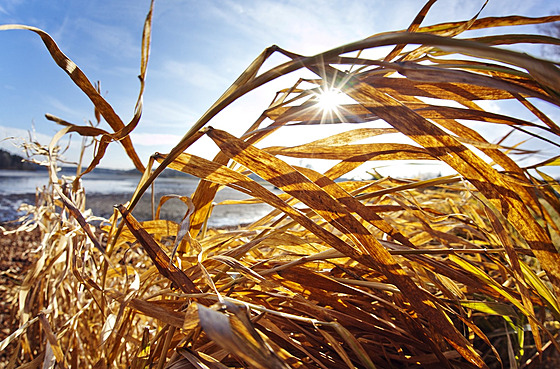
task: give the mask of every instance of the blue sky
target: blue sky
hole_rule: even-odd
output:
[[[245,0],[169,1],[160,0],[155,3],[152,46],[145,94],[143,119],[131,138],[144,164],[153,152],[167,152],[263,49],[274,43],[293,52],[310,55],[381,32],[405,29],[425,2],[418,0],[365,1],[361,0]],[[143,23],[149,7],[149,0],[99,0],[85,1],[3,0],[0,4],[0,24],[16,23],[38,27],[46,31],[55,39],[62,51],[82,69],[91,81],[101,81],[103,94],[126,123],[132,116],[139,86],[138,82],[140,46]],[[24,136],[33,128],[39,140],[45,144],[60,127],[44,118],[46,112],[80,125],[93,117],[93,108],[88,99],[55,64],[37,35],[28,31],[0,31],[0,139],[11,136]],[[230,107],[225,114],[220,114],[212,124],[235,134],[241,134],[266,107],[277,89],[290,86],[289,80],[284,79]],[[557,13],[560,5],[559,1],[491,0],[481,16],[517,15],[542,16]],[[469,19],[477,12],[484,1],[438,0],[423,24]],[[115,168],[132,168],[120,145],[113,144],[100,166]],[[193,148],[195,153],[211,158],[215,150],[209,141],[203,141]],[[310,140],[302,135],[292,135],[294,144]],[[11,141],[2,141],[0,147],[17,150]],[[531,25],[516,30],[529,33],[536,31]],[[529,52],[539,53],[541,49],[531,48]],[[285,59],[274,58],[269,65]],[[74,136],[74,146],[82,140]],[[74,156],[75,148],[67,156]]]

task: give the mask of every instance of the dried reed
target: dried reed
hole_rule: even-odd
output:
[[[17,292],[18,328],[0,347],[18,346],[9,366],[33,367],[232,368],[385,368],[418,367],[477,368],[527,365],[550,345],[559,348],[555,337],[560,316],[559,183],[542,171],[542,166],[558,165],[560,127],[537,107],[541,102],[560,107],[560,71],[555,63],[497,46],[529,43],[558,45],[560,40],[546,36],[522,34],[463,39],[456,37],[468,30],[559,21],[560,16],[485,18],[427,26],[420,23],[435,1],[428,2],[406,31],[383,33],[306,58],[275,46],[266,49],[209,109],[169,154],[154,154],[145,170],[128,135],[141,121],[142,97],[150,47],[151,8],[145,23],[141,62],[141,87],[134,117],[126,126],[80,70],[59,49],[48,34],[32,27],[7,25],[0,29],[24,28],[39,34],[55,61],[87,96],[114,132],[72,124],[54,116],[48,118],[65,126],[49,145],[51,184],[34,209],[34,221],[24,227],[38,226],[43,233],[37,259]],[[91,226],[96,218],[86,210],[79,178],[96,166],[110,143],[119,141],[143,176],[133,197],[98,228]],[[129,213],[164,167],[195,175],[202,180],[193,194],[180,194],[188,209],[180,224],[158,218],[140,223]],[[240,139],[207,124],[234,100],[274,79],[298,71],[313,71],[318,78],[302,80],[280,92]],[[231,230],[205,229],[216,193],[225,185],[247,194],[253,199],[236,203],[265,202],[274,208],[268,215],[250,225]],[[383,178],[357,181],[341,181],[349,171],[377,160],[443,161],[457,174],[428,180]],[[54,151],[57,140],[69,131],[96,138],[96,158],[70,187],[57,177]],[[507,127],[548,147],[553,154],[535,166],[523,167],[512,156],[532,154],[523,144],[511,146],[489,142],[473,125]],[[297,125],[314,125],[319,132],[322,124],[354,123],[342,133],[296,146],[258,147],[263,138]],[[534,116],[533,120],[483,110],[478,101],[515,101]],[[190,146],[205,134],[221,149],[212,162],[188,153]],[[337,160],[336,164],[323,173],[289,164],[282,157]],[[320,107],[321,92],[334,88],[354,101],[327,112]],[[290,61],[263,72],[260,67],[274,53],[284,54]],[[391,52],[381,60],[367,58],[368,51],[381,46],[394,46]],[[258,174],[267,184],[253,180],[248,174]],[[370,140],[373,136],[388,138],[381,144]]]

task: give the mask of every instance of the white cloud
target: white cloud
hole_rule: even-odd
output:
[[[217,72],[216,70],[209,66],[201,63],[189,61],[190,62],[181,62],[172,60],[168,60],[163,65],[164,73],[184,81],[184,82],[199,88],[212,91],[221,90],[228,86],[231,81]]]
[[[45,95],[44,100],[53,108],[57,111],[57,114],[63,113],[67,116],[60,116],[60,118],[65,119],[72,119],[76,117],[84,117],[84,110],[74,108],[66,104],[55,97],[51,95]],[[71,122],[77,124],[82,124],[81,120],[80,122]],[[93,108],[91,108],[91,112],[93,113]]]
[[[166,99],[156,98],[152,99],[146,99],[145,102],[143,116],[138,129],[142,130],[157,127],[163,131],[177,130],[186,132],[195,121],[199,118],[199,114],[191,110],[186,104]]]
[[[108,62],[106,60],[130,58],[138,58],[140,54],[140,36],[136,37],[127,25],[119,23],[109,24],[98,21],[90,17],[82,16],[77,17],[67,14],[62,20],[57,23],[45,23],[39,26],[51,35],[62,51],[75,61],[79,61],[90,68],[100,68]]]
[[[160,133],[141,133],[133,132],[131,135],[131,139],[134,145],[169,147],[175,146],[180,140],[182,136],[180,135]]]
[[[0,13],[2,13],[8,15],[13,14],[16,9],[19,6],[24,3],[24,0],[3,0],[2,3],[3,3],[0,7]]]
[[[365,5],[356,1],[344,4],[350,6],[341,11],[338,7],[326,6],[323,1],[294,2],[258,1],[241,8],[239,4],[228,2],[220,2],[209,10],[212,14],[222,20],[229,28],[240,31],[254,43],[265,45],[276,44],[296,52],[311,54],[323,51],[328,48],[367,36],[371,27],[371,18],[366,18]],[[366,23],[370,27],[363,27]]]
[[[76,26],[80,31],[85,33],[92,38],[91,45],[96,45],[101,50],[108,54],[115,55],[119,57],[137,57],[140,53],[140,45],[139,38],[133,36],[128,28],[124,27],[121,25],[111,25],[105,24],[88,19],[82,19],[76,19],[77,24]]]

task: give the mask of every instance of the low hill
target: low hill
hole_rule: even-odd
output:
[[[41,167],[39,165],[26,161],[23,157],[9,152],[4,150],[0,149],[0,169],[21,170],[37,170]]]

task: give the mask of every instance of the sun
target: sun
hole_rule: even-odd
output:
[[[345,95],[339,89],[335,88],[330,88],[321,91],[317,96],[317,104],[320,109],[325,112],[333,112],[337,111],[342,101],[342,97]]]

